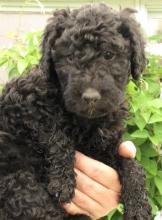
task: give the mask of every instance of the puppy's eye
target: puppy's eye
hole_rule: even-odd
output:
[[[112,59],[114,56],[114,54],[112,52],[108,51],[107,50],[104,54],[104,58],[108,60]]]

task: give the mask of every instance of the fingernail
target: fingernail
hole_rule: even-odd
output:
[[[130,151],[132,155],[133,159],[136,155],[136,148],[133,142],[129,141],[127,141],[123,142],[123,143],[126,149],[127,147],[128,151]]]

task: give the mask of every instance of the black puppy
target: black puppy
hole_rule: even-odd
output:
[[[74,195],[75,182],[74,163],[75,150],[78,150],[89,156],[101,161],[117,170],[120,176],[122,185],[122,192],[121,201],[125,204],[124,215],[124,220],[150,220],[150,208],[144,187],[144,173],[140,166],[133,160],[124,159],[119,157],[117,151],[123,132],[123,120],[126,116],[126,111],[124,92],[130,72],[134,79],[137,79],[144,68],[146,63],[144,52],[144,43],[137,23],[129,16],[135,10],[126,9],[118,13],[104,4],[91,4],[72,11],[68,10],[60,10],[55,12],[45,30],[42,45],[42,58],[39,65],[26,76],[22,76],[9,82],[4,89],[0,99],[0,220],[59,220],[64,219],[66,215],[59,203],[69,202]],[[85,216],[69,216],[68,219],[90,219]]]

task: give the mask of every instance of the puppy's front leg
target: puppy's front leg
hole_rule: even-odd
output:
[[[57,200],[62,203],[67,202],[69,202],[74,195],[75,180],[74,165],[74,161],[75,151],[70,139],[67,137],[60,130],[58,133],[54,135],[54,137],[50,140],[49,149],[46,159],[47,160],[48,168],[47,172],[48,174],[48,190],[51,195],[54,195]]]
[[[142,168],[135,160],[131,159],[127,159],[121,158],[122,168],[121,172],[119,171],[121,179],[122,187],[122,194],[121,199],[124,204],[125,209],[124,210],[124,220],[150,220],[151,218],[151,211],[150,206],[148,202],[147,195],[145,188],[145,177],[144,172]]]

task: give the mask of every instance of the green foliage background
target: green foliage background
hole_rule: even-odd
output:
[[[152,207],[152,217],[156,214],[158,210],[162,210],[162,100],[160,97],[160,91],[161,87],[160,80],[162,77],[162,66],[160,62],[161,57],[148,54],[149,63],[143,74],[143,75],[138,83],[130,79],[127,89],[127,96],[129,101],[130,111],[130,115],[126,123],[126,132],[124,138],[126,140],[132,140],[135,144],[137,148],[137,152],[136,159],[141,163],[145,170],[146,174],[146,185],[149,195],[149,200]],[[41,56],[40,54],[39,47],[41,36],[41,32],[36,32],[32,33],[27,33],[24,39],[19,41],[11,48],[7,50],[0,50],[0,66],[5,66],[9,77],[9,79],[22,74],[26,74],[31,66],[37,64]],[[121,214],[123,209],[121,204],[118,209],[111,212],[105,219],[110,220],[122,220]],[[160,39],[155,37],[150,40]],[[4,85],[0,85],[1,90]]]

